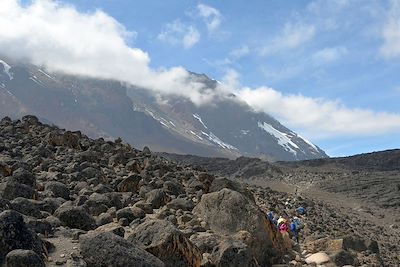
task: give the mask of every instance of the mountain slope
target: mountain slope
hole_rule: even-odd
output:
[[[49,73],[36,66],[3,59],[0,63],[0,115],[16,117],[26,114],[34,114],[47,121],[71,129],[80,129],[92,137],[115,138],[120,136],[136,147],[150,146],[153,150],[207,156],[221,156],[233,158],[241,155],[262,157],[271,160],[300,160],[327,157],[322,150],[294,133],[266,114],[254,112],[249,106],[232,95],[213,100],[211,104],[197,106],[187,99],[180,97],[170,97],[161,99],[148,90],[123,85],[119,82],[67,75],[58,73]],[[192,73],[192,79],[211,90],[219,84],[206,76]]]

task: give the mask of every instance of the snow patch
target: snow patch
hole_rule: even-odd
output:
[[[0,59],[0,63],[2,64],[4,68],[4,71],[8,76],[11,81],[13,78],[13,73],[10,71],[11,67],[10,65],[9,65],[4,61]]]
[[[309,145],[317,152],[319,152],[318,146],[317,148],[313,143],[301,136],[297,134],[298,137],[300,138]]]
[[[46,87],[36,78],[38,77],[35,76],[28,78],[37,84],[42,87]]]
[[[45,70],[39,69],[38,70],[38,71],[50,79],[55,80],[53,81],[57,81],[53,78],[55,77],[53,77],[49,74],[44,71]]]
[[[190,131],[191,135],[192,134],[201,140],[203,140],[203,138],[191,130]]]
[[[289,135],[285,133],[281,132],[273,127],[269,124],[265,122],[264,123],[258,122],[258,127],[259,127],[264,130],[268,133],[273,136],[278,140],[278,144],[285,148],[286,151],[290,152],[295,155],[297,155],[297,152],[293,149],[299,149],[299,147],[291,140]]]
[[[201,118],[198,114],[192,114],[195,119],[196,119],[202,124],[205,129],[209,129],[208,128],[204,123]]]
[[[235,150],[239,150],[237,148],[231,145],[224,142],[216,136],[211,132],[209,134],[202,131],[202,134],[206,136],[208,139],[209,140],[215,143],[221,147],[225,149]]]

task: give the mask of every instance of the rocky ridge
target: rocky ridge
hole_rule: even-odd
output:
[[[43,124],[35,116],[25,116],[21,120],[1,119],[0,127],[0,262],[6,266],[200,266],[279,266],[313,266],[322,259],[323,266],[342,266],[346,264],[370,266],[397,266],[397,246],[387,247],[389,242],[400,241],[383,229],[374,229],[362,221],[354,225],[351,217],[322,203],[316,203],[309,199],[277,192],[266,188],[241,184],[220,176],[216,176],[193,167],[181,165],[153,153],[146,147],[142,150],[135,149],[121,140],[107,141],[100,139],[93,140],[82,134]],[[292,215],[297,204],[306,207],[307,215],[303,217],[306,225],[299,244],[285,241],[265,216],[266,210],[274,210],[278,213]],[[381,231],[383,236],[371,235],[377,240],[357,236]],[[360,224],[367,230],[360,233]],[[285,205],[289,198],[291,206]]]

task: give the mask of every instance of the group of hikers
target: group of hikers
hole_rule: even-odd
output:
[[[268,219],[282,235],[284,239],[290,240],[290,237],[292,237],[297,241],[295,242],[299,243],[299,234],[300,230],[304,227],[304,225],[301,220],[298,216],[294,216],[293,218],[289,218],[286,214],[282,216],[280,216],[274,212],[272,211],[268,211],[266,215]],[[304,215],[306,210],[302,207],[298,207],[296,211],[298,215]]]

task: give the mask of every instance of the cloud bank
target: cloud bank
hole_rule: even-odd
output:
[[[43,66],[50,71],[60,71],[70,74],[117,80],[130,84],[147,88],[161,94],[172,95],[179,95],[187,97],[197,104],[209,101],[213,96],[208,89],[200,93],[203,84],[189,81],[189,73],[181,67],[176,67],[168,69],[154,70],[149,67],[150,59],[149,55],[140,49],[128,46],[127,40],[135,34],[125,29],[118,21],[101,11],[96,11],[92,13],[80,13],[74,7],[49,0],[37,0],[26,6],[22,6],[17,0],[0,0],[0,54],[16,59],[27,60],[34,64]],[[183,44],[187,46],[193,45],[197,40],[189,30],[189,36],[184,36]]]
[[[255,89],[247,88],[242,88],[237,91],[237,94],[256,110],[265,112],[279,119],[284,123],[299,130],[303,133],[314,138],[323,139],[341,136],[376,136],[392,132],[400,132],[400,114],[381,112],[376,112],[365,109],[349,108],[345,106],[339,101],[335,101],[318,98],[312,98],[301,95],[297,95],[293,94],[285,95],[280,92],[268,87],[260,87]]]
[[[37,0],[23,7],[17,0],[0,0],[0,54],[16,59],[27,60],[31,63],[44,66],[48,71],[60,71],[70,74],[117,80],[133,85],[147,88],[160,95],[176,95],[186,97],[199,105],[211,102],[216,97],[223,92],[234,92],[253,108],[273,115],[292,128],[299,130],[311,137],[326,138],[343,135],[349,136],[372,135],[400,132],[400,114],[380,113],[364,109],[354,109],[346,107],[338,101],[312,98],[300,95],[285,95],[271,88],[265,87],[253,88],[241,87],[238,80],[239,76],[235,71],[230,71],[224,81],[226,82],[215,90],[203,88],[203,84],[191,80],[188,72],[181,67],[165,69],[153,69],[149,66],[150,58],[148,54],[140,49],[127,45],[128,41],[135,36],[135,32],[130,32],[116,20],[102,11],[84,13],[77,11],[74,7],[48,0]],[[311,26],[286,24],[282,36],[276,38],[265,52],[269,53],[277,48],[292,49],[314,37],[315,29]],[[182,32],[179,25],[172,25],[167,30],[183,34],[179,40],[183,45],[189,47],[197,42],[200,37],[186,28]],[[217,28],[219,24],[220,13],[199,5],[200,10],[209,23],[210,30]],[[346,51],[340,48],[323,50],[315,56],[319,60],[332,61],[338,56],[343,55]],[[246,55],[249,51],[246,46],[233,54],[238,57]]]

